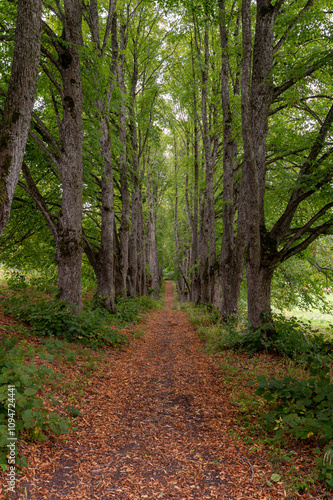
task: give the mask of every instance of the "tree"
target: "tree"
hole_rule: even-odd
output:
[[[327,109],[320,128],[313,141],[304,160],[298,166],[299,172],[295,179],[287,205],[283,213],[270,230],[266,229],[265,212],[265,201],[267,166],[266,159],[266,147],[269,130],[269,118],[273,104],[279,102],[275,114],[285,107],[280,102],[286,92],[298,83],[315,74],[328,63],[330,51],[315,50],[313,55],[307,47],[307,54],[290,69],[287,75],[278,74],[279,65],[274,61],[296,26],[305,30],[306,36],[299,36],[299,51],[304,50],[303,42],[309,38],[309,31],[305,21],[313,2],[310,0],[294,7],[293,16],[290,21],[290,13],[286,14],[287,2],[281,0],[273,5],[267,0],[257,0],[255,38],[252,47],[251,28],[251,1],[243,1],[242,18],[243,60],[242,67],[242,124],[244,153],[243,176],[248,188],[242,202],[247,215],[246,219],[247,249],[246,264],[248,295],[248,315],[251,326],[255,328],[265,325],[267,334],[274,333],[270,302],[270,289],[272,277],[277,265],[305,248],[320,235],[330,230],[332,219],[327,216],[333,203],[325,203],[300,227],[291,227],[300,204],[324,187],[332,179],[332,170],[329,159],[333,149],[325,143],[332,123],[333,115],[332,106]],[[284,23],[281,33],[281,25],[277,21],[279,15],[289,17],[287,27]],[[325,174],[318,174],[318,169],[324,164]],[[322,7],[319,6],[316,15],[323,16]],[[307,84],[307,93],[312,86]]]
[[[13,60],[10,79],[0,125],[0,235],[4,230],[9,218],[15,189],[18,181],[26,145],[34,103],[40,53],[42,4],[42,0],[18,0],[15,36],[15,43]],[[11,39],[10,35],[6,34],[1,36],[2,40]]]

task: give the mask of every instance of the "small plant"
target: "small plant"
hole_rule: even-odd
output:
[[[134,298],[124,298],[120,296],[116,298],[116,309],[115,318],[118,323],[122,324],[133,323],[137,320],[140,313],[151,308],[157,307],[157,303],[152,298],[145,296],[138,297]]]
[[[0,356],[0,465],[3,469],[7,468],[8,421],[10,412],[8,408],[9,403],[8,390],[9,385],[15,387],[15,434],[18,439],[23,433],[26,438],[33,440],[45,440],[50,433],[58,435],[67,431],[70,423],[65,419],[56,414],[51,413],[42,407],[43,401],[37,394],[46,378],[51,379],[55,377],[51,369],[43,365],[38,367],[33,364],[27,365],[24,360],[27,356],[31,358],[35,356],[34,350],[30,345],[27,349],[25,341],[18,344],[17,338],[1,339]],[[25,458],[20,454],[17,458],[17,464],[23,467],[26,463]]]
[[[327,488],[333,489],[333,449],[331,444],[324,449],[324,456],[317,459],[317,464],[319,469],[318,478],[321,480],[325,480]]]
[[[285,377],[281,380],[272,377],[268,378],[264,376],[258,377],[259,386],[256,393],[272,405],[272,411],[265,415],[269,429],[275,433],[277,437],[282,438],[283,434],[288,433],[299,439],[308,439],[316,437],[322,443],[330,443],[333,439],[333,384],[329,375],[330,366],[329,364],[330,358],[318,355],[308,356],[307,362],[311,376],[303,380],[297,380],[289,376]],[[333,488],[333,472],[331,448],[328,448],[321,464],[320,477],[326,480],[326,486]]]

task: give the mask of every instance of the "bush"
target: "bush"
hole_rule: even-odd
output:
[[[125,323],[132,323],[136,321],[140,313],[145,310],[156,307],[156,302],[151,297],[145,296],[138,297],[134,298],[124,298],[118,295],[115,305],[116,309],[115,318],[120,324]]]
[[[28,284],[26,280],[26,275],[20,271],[18,270],[13,270],[13,271],[9,273],[8,270],[5,274],[6,281],[9,289],[18,290],[24,290],[28,288]]]
[[[259,386],[256,393],[272,405],[272,411],[265,415],[269,429],[275,431],[277,436],[281,438],[283,434],[288,433],[299,439],[308,439],[315,436],[322,443],[329,444],[333,439],[333,386],[329,374],[331,357],[316,354],[308,356],[307,362],[311,377],[303,380],[297,380],[289,376],[285,377],[281,380],[271,377],[267,378],[263,376],[258,377]],[[331,460],[322,460],[320,477],[325,479],[328,487],[333,488],[333,469]],[[325,457],[330,456],[330,448],[326,453]]]
[[[41,298],[32,298],[26,295],[20,297],[10,296],[3,297],[3,303],[4,311],[17,319],[28,323],[35,334],[39,336],[53,336],[63,338],[69,341],[75,341],[85,345],[93,346],[102,346],[123,344],[126,340],[116,327],[111,328],[107,323],[110,318],[109,313],[98,310],[93,310],[83,311],[75,315],[72,312],[65,302],[56,300],[52,301]]]
[[[217,346],[221,349],[225,348],[240,349],[250,353],[260,352],[262,351],[275,353],[293,358],[301,357],[309,353],[316,354],[327,354],[333,347],[326,336],[317,330],[312,329],[310,325],[299,321],[293,317],[288,319],[281,315],[277,314],[273,316],[276,333],[273,337],[265,338],[261,329],[253,331],[246,329],[235,332],[232,328],[224,327],[225,331],[217,341]]]
[[[34,350],[31,346],[27,349],[24,342],[17,344],[17,338],[1,339],[0,356],[0,466],[4,469],[8,468],[7,449],[9,433],[13,432],[18,439],[23,435],[28,439],[37,440],[45,440],[50,433],[58,435],[67,432],[70,423],[61,417],[42,408],[43,402],[37,395],[46,377],[53,378],[55,377],[51,369],[45,366],[38,367],[33,364],[27,365],[24,360],[26,356],[31,358],[35,355]],[[21,455],[16,455],[16,464],[20,466],[26,465],[25,457]],[[14,386],[13,399],[13,406],[11,402],[11,398],[8,387],[10,385]]]

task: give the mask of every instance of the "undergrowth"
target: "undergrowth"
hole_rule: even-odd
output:
[[[51,300],[35,295],[23,294],[19,296],[2,294],[2,305],[5,312],[19,321],[27,323],[30,327],[31,332],[37,336],[45,337],[50,336],[60,337],[69,341],[75,341],[85,345],[96,346],[115,345],[123,343],[126,341],[118,329],[112,328],[107,324],[106,317],[106,313],[98,310],[85,310],[77,314],[73,314],[70,308],[63,301]]]
[[[47,380],[55,380],[56,376],[50,368],[44,365],[38,366],[32,363],[27,363],[27,358],[31,360],[36,355],[33,346],[27,346],[25,341],[18,342],[17,336],[9,338],[1,338],[0,353],[0,467],[4,470],[8,469],[9,465],[21,467],[27,465],[26,458],[21,454],[17,453],[17,446],[21,437],[30,440],[40,441],[47,439],[51,434],[59,435],[68,431],[70,424],[68,420],[43,408],[43,400],[37,395]],[[8,449],[8,443],[12,447]]]
[[[116,314],[111,314],[103,308],[97,307],[94,301],[86,302],[84,310],[74,315],[65,302],[48,298],[39,294],[21,293],[17,295],[10,292],[1,292],[1,303],[5,312],[17,320],[25,323],[30,326],[30,332],[37,336],[46,337],[51,336],[64,339],[71,342],[76,342],[93,347],[104,346],[117,346],[127,343],[127,339],[121,332],[121,326],[137,321],[141,313],[150,308],[156,307],[156,302],[149,297],[143,297],[124,299],[120,297],[116,300]]]
[[[322,481],[328,489],[333,489],[333,398],[332,367],[333,344],[328,334],[312,329],[309,324],[303,323],[294,318],[287,319],[282,315],[274,315],[276,335],[266,339],[261,330],[251,331],[243,324],[227,325],[219,321],[219,315],[215,308],[186,304],[181,307],[187,312],[191,322],[197,327],[200,338],[204,341],[206,350],[213,353],[223,352],[221,364],[223,385],[230,393],[229,397],[232,404],[236,406],[238,413],[237,421],[243,430],[249,435],[248,444],[253,443],[253,435],[256,440],[271,444],[274,449],[283,446],[287,439],[302,440],[313,444],[313,453],[317,454],[316,467],[310,478],[297,480],[290,477],[284,481],[294,492],[309,490],[312,483],[316,480]],[[282,472],[278,470],[276,475],[281,476]],[[247,383],[255,387],[252,391]]]

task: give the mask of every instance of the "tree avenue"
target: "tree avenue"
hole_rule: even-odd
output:
[[[0,216],[2,263],[11,269],[57,275],[59,300],[64,300],[75,312],[82,309],[82,281],[92,280],[98,304],[114,314],[117,299],[152,293],[156,299],[163,275],[175,278],[180,300],[216,306],[225,322],[238,316],[240,298],[246,297],[250,329],[261,328],[264,336],[275,335],[271,304],[278,297],[277,286],[288,286],[295,302],[300,302],[310,271],[297,282],[297,269],[315,269],[330,278],[331,269],[322,264],[322,256],[332,230],[333,123],[332,62],[332,26],[329,0],[218,0],[212,1],[54,0],[1,3],[0,22],[1,72],[0,179],[1,183]],[[318,287],[306,296],[319,297],[323,292]]]

